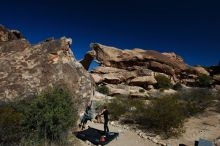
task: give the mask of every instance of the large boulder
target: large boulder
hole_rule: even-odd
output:
[[[208,71],[204,68],[200,66],[195,66],[197,67],[192,67],[192,71],[196,74],[202,75],[206,75],[209,76],[210,75]]]
[[[22,37],[18,31],[11,31],[1,26],[0,29],[0,100],[19,100],[30,97],[43,91],[48,88],[53,87],[62,86],[66,88],[79,99],[80,102],[86,102],[93,96],[94,92],[94,81],[89,73],[84,69],[80,63],[76,61],[72,52],[70,48],[71,43],[71,39],[63,38],[55,40],[51,39],[40,43],[36,45],[32,45],[26,40]]]

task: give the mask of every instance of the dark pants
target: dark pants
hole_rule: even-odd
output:
[[[108,124],[108,120],[105,120],[104,123],[104,132],[109,132]]]

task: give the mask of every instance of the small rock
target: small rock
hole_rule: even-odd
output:
[[[158,134],[155,138],[159,140],[161,139],[161,138]]]
[[[162,146],[166,146],[167,144],[163,142],[160,142],[160,145]]]
[[[154,89],[154,86],[152,85],[148,85],[147,89],[149,90]]]
[[[142,132],[141,131],[138,135],[143,138],[144,133]]]
[[[115,122],[113,121],[110,122],[111,125],[115,125]]]
[[[144,134],[143,137],[144,139],[148,139],[148,136]]]
[[[157,143],[158,143],[158,141],[155,137],[154,139],[153,137],[152,142]]]
[[[87,139],[86,144],[91,145],[92,145],[91,142],[90,143]]]

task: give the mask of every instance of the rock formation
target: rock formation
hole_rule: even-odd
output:
[[[208,77],[210,75],[208,71],[204,68],[200,66],[195,66],[197,67],[193,67],[192,70],[193,70],[195,74],[207,75]]]
[[[70,48],[71,40],[64,37],[56,40],[52,39],[42,42],[36,45],[32,45],[25,39],[22,36],[18,31],[13,31],[9,30],[2,26],[0,26],[0,100],[19,100],[23,98],[26,98],[43,91],[49,87],[60,86],[64,86],[80,100],[83,101],[88,99],[93,96],[94,92],[94,81],[89,73],[83,68],[81,64],[74,59],[74,56]]]
[[[169,54],[170,53],[163,54],[156,51],[150,50],[135,49],[131,50],[123,50],[112,47],[106,46],[99,44],[94,43],[96,44],[91,44],[91,47],[93,50],[95,58],[104,66],[109,67],[113,67],[122,69],[126,69],[126,70],[134,66],[139,66],[165,73],[171,75],[175,75],[173,74],[178,73],[188,68],[186,64],[184,62],[182,58],[174,54],[175,53]],[[86,66],[86,63],[83,63],[83,66]],[[89,61],[87,64],[88,65]]]
[[[93,59],[96,59],[100,66],[92,70],[91,73],[94,79],[97,84],[106,83],[110,85],[106,85],[110,90],[110,95],[121,94],[121,95],[128,94],[126,90],[131,88],[134,92],[127,96],[138,97],[138,96],[142,97],[147,95],[147,92],[145,92],[148,89],[153,89],[153,87],[157,82],[155,78],[156,75],[161,74],[169,78],[176,79],[176,76],[184,70],[190,68],[184,62],[182,58],[174,53],[161,53],[156,51],[150,50],[135,49],[131,50],[124,50],[95,43],[90,45],[92,50],[87,53],[84,58],[81,62],[83,66],[88,70],[89,66]],[[116,89],[118,84],[124,87],[124,89]],[[140,87],[144,92],[139,92]]]
[[[176,55],[175,53],[161,53],[156,51],[150,50],[135,49],[131,50],[122,50],[117,48],[106,46],[100,44],[94,43],[96,44],[91,44],[92,51],[90,51],[86,54],[84,59],[81,62],[83,66],[87,69],[91,62],[94,58],[100,63],[102,67],[99,68],[92,71],[94,73],[96,73],[96,77],[97,77],[97,73],[100,74],[104,74],[109,73],[108,77],[112,76],[115,77],[116,82],[119,82],[123,80],[123,77],[124,77],[126,81],[128,78],[133,78],[141,76],[149,76],[149,71],[152,70],[156,72],[159,72],[164,73],[171,76],[174,76],[182,71],[187,69],[189,65],[186,65],[181,57]],[[115,76],[115,73],[120,73],[123,75],[122,80],[119,79],[121,76]],[[156,81],[151,82],[154,84],[155,82]],[[146,71],[144,70],[149,70],[145,73]],[[151,81],[153,80],[151,76]],[[106,77],[104,77],[105,81]]]
[[[199,76],[203,75],[210,76],[209,71],[204,68],[200,66],[192,67],[188,66],[181,57],[172,52],[170,53],[161,53],[156,51],[150,50],[144,50],[136,48],[132,50],[124,50],[113,47],[106,46],[96,43],[94,43],[89,46],[93,49],[87,53],[81,63],[87,69],[94,58],[100,65],[100,66],[92,70],[91,69],[91,74],[94,79],[96,83],[101,85],[104,83],[106,87],[110,89],[111,94],[115,94],[121,92],[122,95],[125,94],[125,90],[119,89],[113,89],[119,84],[123,86],[129,86],[126,89],[138,86],[146,90],[153,89],[157,82],[155,78],[158,74],[165,76],[171,79],[172,83],[174,84],[178,82],[191,86],[198,86],[198,80]],[[220,77],[212,75],[218,84]],[[135,88],[137,94],[139,89]],[[213,69],[213,72],[216,72],[216,69]]]

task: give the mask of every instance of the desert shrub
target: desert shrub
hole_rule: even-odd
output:
[[[167,137],[171,136],[176,135],[182,132],[182,128],[185,118],[183,110],[182,112],[183,106],[182,104],[177,97],[173,96],[169,97],[170,96],[166,96],[161,98],[153,100],[149,106],[143,111],[141,113],[137,113],[133,116],[140,127],[146,129],[151,130],[156,133],[159,134],[163,134]]]
[[[194,106],[194,108],[197,108],[197,111],[203,112],[212,102],[212,101],[217,98],[216,97],[209,89],[204,89],[206,88],[202,89],[186,89],[181,91],[179,95],[181,96],[179,97],[188,103]]]
[[[170,79],[165,76],[161,75],[158,75],[154,78],[158,81],[157,82],[156,88],[163,89],[168,89],[172,87],[172,84]]]
[[[125,102],[127,100],[121,100],[123,99],[118,100],[116,99],[112,99],[107,105],[108,109],[110,109],[110,114],[111,112],[110,119],[113,120],[120,120],[118,119],[122,116],[121,115],[125,114],[127,110],[127,106]]]
[[[5,104],[0,106],[0,145],[18,145],[18,144],[21,139],[23,134],[21,124],[21,122],[23,118],[23,114],[17,111],[9,104]]]
[[[73,127],[76,122],[77,118],[77,114],[76,105],[75,105],[72,97],[66,91],[61,89],[56,88],[52,90],[41,94],[32,98],[26,99],[22,101],[17,101],[4,103],[0,103],[0,145],[9,145],[7,146],[14,145],[41,145],[44,143],[52,143],[60,145],[68,142],[66,141],[67,135],[67,131],[72,127]]]
[[[54,90],[43,93],[39,95],[34,98],[30,105],[29,105],[25,108],[24,113],[23,125],[26,135],[24,136],[28,139],[35,139],[38,141],[45,140],[43,141],[48,141],[48,143],[61,143],[65,142],[66,134],[68,130],[76,124],[77,117],[77,113],[76,106],[73,101],[73,99],[68,92],[62,89],[52,89]]]
[[[179,93],[171,95],[167,95],[163,97],[158,98],[151,101],[150,104],[138,107],[137,105],[137,109],[133,112],[130,112],[130,115],[126,118],[129,119],[134,119],[134,123],[136,123],[140,129],[145,129],[161,135],[167,138],[171,136],[176,136],[182,133],[183,131],[183,124],[185,119],[200,113],[204,111],[216,97],[212,95],[212,93],[205,89],[190,90],[188,89],[186,90],[181,90],[182,92],[179,91]]]
[[[106,104],[108,108],[110,113],[110,119],[113,120],[120,120],[120,119],[123,115],[128,114],[132,112],[134,112],[138,110],[141,110],[144,106],[144,102],[142,100],[126,98],[127,97],[117,97],[113,99],[108,102],[105,103],[105,106]]]
[[[213,82],[211,77],[206,75],[202,75],[198,77],[198,82],[201,87],[209,87],[212,83]]]
[[[110,92],[108,87],[104,86],[98,86],[96,89],[97,91],[103,94],[108,95],[109,95],[109,91]]]
[[[174,90],[178,90],[182,89],[182,84],[179,82],[177,82],[173,87]]]
[[[140,94],[141,93],[144,93],[146,91],[143,89],[139,89]]]

